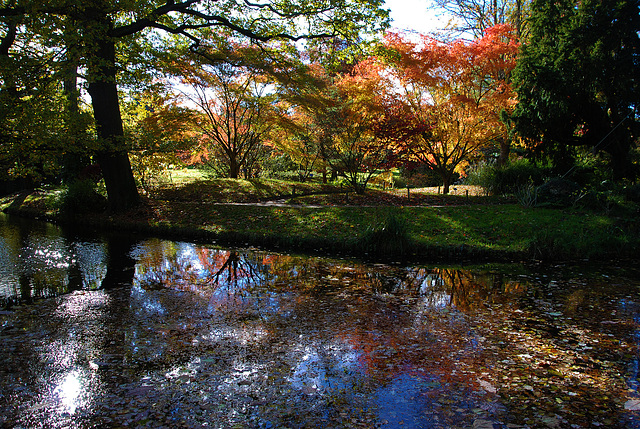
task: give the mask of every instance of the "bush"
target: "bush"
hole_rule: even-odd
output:
[[[581,191],[575,199],[574,205],[579,208],[586,209],[591,211],[625,216],[638,213],[640,209],[638,205],[640,202],[640,185],[627,185],[627,186],[607,180],[605,180],[585,190]]]
[[[485,189],[489,194],[500,195],[514,194],[519,191],[529,187],[530,185],[537,186],[541,185],[550,173],[549,168],[542,168],[535,165],[526,160],[522,159],[501,167],[496,166],[492,164],[484,163],[478,165],[470,171],[467,180],[468,184],[479,186]]]
[[[171,182],[170,169],[178,162],[174,154],[150,153],[141,151],[139,152],[133,152],[129,154],[132,169],[137,185],[147,192],[151,191],[155,187],[165,185]]]
[[[107,205],[107,199],[97,191],[97,186],[92,180],[79,180],[70,183],[65,191],[61,195],[59,203],[59,208],[60,212],[69,215],[100,211],[105,210]]]
[[[271,156],[264,161],[262,165],[264,173],[263,172],[264,177],[283,180],[298,180],[298,165],[294,162],[292,160],[289,155],[283,154],[284,155]]]
[[[630,185],[624,188],[624,193],[627,200],[636,203],[640,203],[640,184],[635,184],[637,185]]]
[[[553,178],[537,188],[537,204],[543,204],[560,207],[567,207],[573,205],[579,194],[580,188],[575,182],[560,178]]]
[[[602,184],[612,179],[612,172],[605,159],[600,156],[594,155],[589,152],[587,152],[578,157],[574,166],[566,173],[564,177],[576,183],[584,188],[598,188]]]
[[[394,188],[399,189],[408,187],[408,183],[406,179],[404,177],[400,176],[393,176]]]

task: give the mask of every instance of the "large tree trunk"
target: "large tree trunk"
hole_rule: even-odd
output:
[[[230,159],[229,166],[229,177],[233,179],[238,179],[239,177],[240,166],[235,159],[235,158],[231,157]]]
[[[448,171],[441,171],[440,174],[443,181],[443,195],[445,195],[449,194],[452,180],[452,176],[453,174]]]
[[[101,149],[96,153],[96,158],[101,167],[107,191],[109,207],[112,211],[123,211],[134,206],[139,203],[139,196],[133,175],[124,139],[124,133],[119,104],[116,82],[115,51],[115,45],[106,30],[103,37],[95,41],[95,57],[88,62],[89,85],[88,90],[91,95],[95,121]],[[110,28],[110,22],[105,18],[97,22],[102,26]]]

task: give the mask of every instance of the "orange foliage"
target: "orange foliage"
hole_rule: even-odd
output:
[[[413,119],[408,121],[407,126],[430,124],[430,130],[423,126],[406,145],[413,158],[427,165],[440,174],[444,182],[446,192],[455,171],[471,160],[478,149],[506,138],[507,129],[500,119],[501,111],[510,111],[515,106],[516,98],[510,83],[510,74],[514,67],[519,46],[509,25],[498,25],[487,30],[483,38],[470,42],[459,40],[446,43],[429,36],[422,36],[418,42],[411,41],[396,33],[387,34],[384,41],[386,50],[384,71],[388,79],[395,84],[399,101],[404,105],[404,109]]]

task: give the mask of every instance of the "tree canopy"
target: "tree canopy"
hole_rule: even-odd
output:
[[[400,91],[395,98],[395,104],[404,105],[400,120],[404,117],[403,132],[398,136],[409,159],[426,165],[441,177],[446,194],[456,171],[461,164],[470,162],[480,149],[503,139],[507,131],[500,118],[501,111],[512,111],[515,97],[510,85],[510,75],[515,63],[518,47],[510,25],[500,25],[488,29],[483,37],[471,42],[461,40],[445,43],[431,37],[423,37],[418,43],[390,33],[385,40],[385,61],[388,66],[385,70],[395,82]],[[398,115],[392,115],[393,120],[397,123]]]
[[[328,170],[343,176],[356,191],[363,192],[370,177],[394,166],[418,162],[441,180],[446,191],[457,173],[482,156],[502,163],[508,160],[513,141],[525,142],[532,155],[552,161],[560,173],[570,170],[577,156],[591,151],[607,163],[616,179],[637,177],[637,163],[630,155],[637,149],[640,130],[637,111],[640,19],[637,0],[561,0],[552,4],[541,0],[437,0],[436,4],[458,17],[466,36],[473,32],[474,40],[383,33],[390,21],[383,0],[127,0],[54,0],[0,0],[0,166],[7,176],[54,177],[71,181],[83,163],[100,164],[111,210],[123,210],[137,204],[141,173],[132,174],[132,161],[146,174],[167,153],[199,140],[199,154],[207,153],[229,176],[236,177],[266,153],[285,154],[303,179]],[[178,105],[167,93],[175,83],[192,85],[192,101]],[[153,115],[143,109],[152,105]]]
[[[528,140],[529,147],[539,155],[546,155],[564,172],[572,167],[577,148],[584,147],[596,153],[606,153],[615,178],[633,177],[637,174],[631,162],[630,151],[637,142],[639,135],[637,111],[640,95],[637,76],[640,64],[640,18],[638,1],[587,0],[578,2],[570,0],[551,2],[537,0],[532,3],[530,23],[530,37],[523,48],[513,77],[518,96],[518,104],[513,116],[516,132]]]
[[[269,43],[276,41],[294,42],[304,39],[321,39],[339,37],[349,40],[358,38],[361,33],[380,31],[388,22],[388,11],[381,8],[383,0],[318,0],[314,1],[284,0],[258,2],[243,0],[221,2],[204,0],[134,0],[125,2],[106,0],[77,1],[63,0],[48,2],[3,0],[0,5],[2,80],[2,97],[16,88],[11,76],[27,62],[36,57],[45,62],[53,79],[71,60],[83,72],[91,98],[96,129],[99,145],[94,155],[102,168],[111,209],[121,210],[136,204],[138,196],[127,154],[117,89],[123,78],[123,74],[141,72],[141,65],[151,64],[149,54],[151,49],[170,49],[186,43],[190,50],[223,61],[225,57],[215,50],[222,38],[246,39],[267,49],[279,48]],[[32,55],[19,47],[35,47],[38,55]]]

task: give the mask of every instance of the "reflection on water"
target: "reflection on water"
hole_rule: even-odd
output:
[[[17,219],[8,220],[8,216],[0,215],[0,307],[13,302],[29,302],[35,298],[51,297],[74,290],[91,289],[98,289],[106,273],[106,251],[103,241],[80,241],[72,237],[66,237],[60,229],[50,224]]]
[[[410,267],[361,264],[349,261],[217,249],[213,247],[160,240],[90,239],[67,235],[52,226],[2,224],[2,293],[10,306],[0,313],[0,357],[4,364],[0,369],[0,422],[3,427],[238,427],[257,428],[356,427],[374,428],[523,427],[640,427],[637,413],[640,306],[637,271],[618,274],[616,268],[583,272],[559,266],[530,270],[522,266],[488,266],[476,268]],[[24,305],[31,297],[59,296]]]

